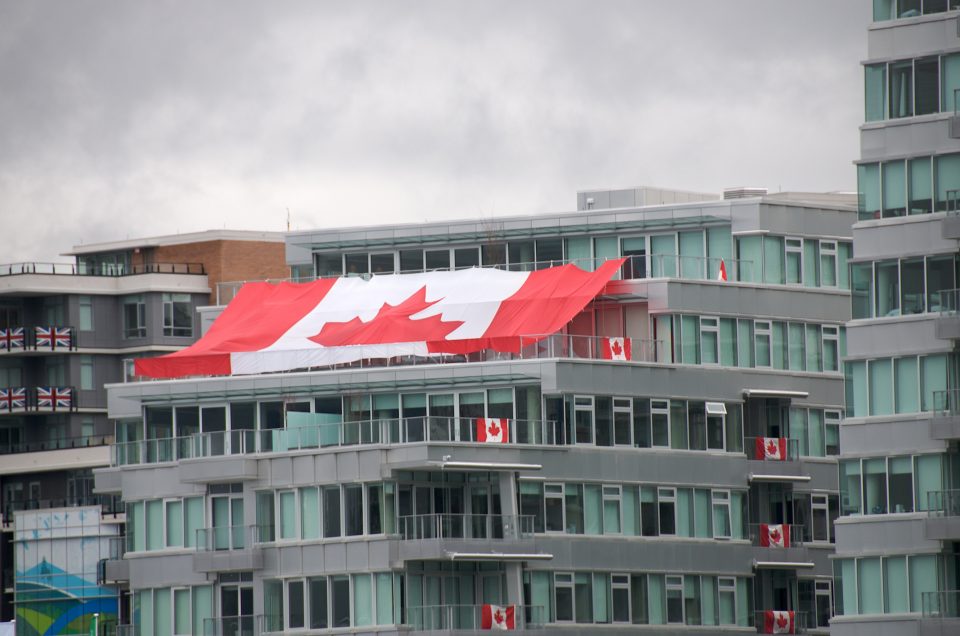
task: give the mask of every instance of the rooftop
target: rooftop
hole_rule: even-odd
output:
[[[138,248],[177,245],[214,241],[259,241],[284,243],[286,233],[282,232],[239,230],[231,230],[223,229],[161,236],[129,239],[76,246],[71,250],[62,254],[64,256],[74,256],[105,252],[122,251]]]

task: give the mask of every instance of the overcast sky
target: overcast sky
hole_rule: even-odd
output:
[[[778,190],[853,191],[863,97],[860,61],[866,54],[867,0],[502,1],[260,2],[237,1],[167,2],[0,0],[0,262],[69,260],[57,255],[74,245],[219,228],[284,230],[289,207],[293,229],[575,210],[576,190],[643,185],[712,192],[740,184]]]

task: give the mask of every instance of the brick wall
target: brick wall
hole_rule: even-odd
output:
[[[202,263],[207,274],[211,289],[210,303],[215,303],[217,283],[246,280],[279,279],[289,278],[289,269],[285,263],[285,245],[281,242],[226,240],[217,240],[156,247],[151,251],[152,263]]]

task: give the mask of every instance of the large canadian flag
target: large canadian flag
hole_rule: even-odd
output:
[[[515,622],[515,606],[502,606],[487,604],[483,604],[481,610],[481,628],[485,630],[498,630],[507,631],[516,629]]]
[[[755,458],[761,460],[785,461],[787,458],[787,440],[784,438],[778,438],[758,437],[755,441]]]
[[[794,611],[787,611],[767,610],[764,615],[764,633],[769,634],[795,634],[795,615]]]
[[[484,443],[506,443],[509,441],[508,428],[508,420],[503,418],[477,418],[477,441]]]
[[[783,524],[760,524],[760,530],[759,537],[761,546],[766,547],[776,547],[783,548],[790,547],[790,530],[789,525]]]
[[[198,342],[171,355],[135,360],[136,374],[159,378],[199,375],[249,374],[316,367],[367,359],[470,353],[486,349],[511,352],[560,330],[595,297],[623,264],[623,258],[605,262],[593,272],[581,270],[572,264],[530,272],[515,272],[486,268],[406,274],[377,275],[368,280],[356,277],[322,279],[309,283],[247,283]]]
[[[623,360],[627,361],[632,359],[632,339],[623,337],[611,337],[609,338],[603,338],[601,342],[602,354],[603,359],[610,360]]]

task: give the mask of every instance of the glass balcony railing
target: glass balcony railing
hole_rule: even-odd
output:
[[[111,435],[105,436],[89,436],[54,438],[54,439],[14,443],[0,444],[0,455],[47,451],[105,446],[112,444],[115,438]]]
[[[505,515],[455,514],[429,514],[398,517],[397,522],[397,533],[401,540],[455,539],[474,540],[504,539],[515,540],[532,538],[534,531],[534,515],[509,516]]]
[[[944,517],[955,517],[960,516],[960,490],[944,490],[942,491],[932,491],[927,493],[927,510],[929,516]]]
[[[242,615],[240,616],[228,616],[205,619],[203,623],[203,632],[202,636],[255,636],[266,631],[256,631],[257,621],[255,615]]]
[[[950,389],[946,390],[934,391],[933,396],[934,415],[937,417],[946,417],[960,415],[960,389]]]
[[[13,500],[4,502],[2,511],[3,523],[12,523],[15,511],[40,510],[60,508],[70,508],[99,505],[102,509],[102,514],[122,514],[125,510],[120,497],[115,495],[89,495],[89,496],[41,499]]]
[[[115,466],[162,463],[188,459],[235,455],[269,453],[363,445],[439,443],[491,443],[478,439],[478,418],[425,416],[376,420],[320,424],[279,429],[230,431],[202,433],[181,437],[143,440],[117,443],[111,447],[111,464]],[[547,446],[565,445],[566,441],[562,427],[555,421],[510,419],[501,421],[505,426],[503,443],[522,445]]]
[[[431,606],[408,607],[406,611],[406,627],[417,630],[471,630],[492,629],[488,626],[484,628],[484,605],[434,605]],[[541,629],[546,622],[546,614],[543,606],[534,606],[505,606],[513,612],[501,611],[500,618],[505,625],[504,629],[514,630]],[[512,612],[513,626],[508,624]]]
[[[133,265],[129,266],[117,263],[103,263],[98,267],[89,264],[36,262],[21,262],[17,263],[0,264],[0,276],[9,276],[35,274],[71,276],[97,276],[114,277],[152,273],[173,274],[205,274],[203,263],[154,263]]]
[[[923,592],[921,597],[922,609],[922,615],[926,618],[960,618],[960,590],[945,590],[939,591]]]

